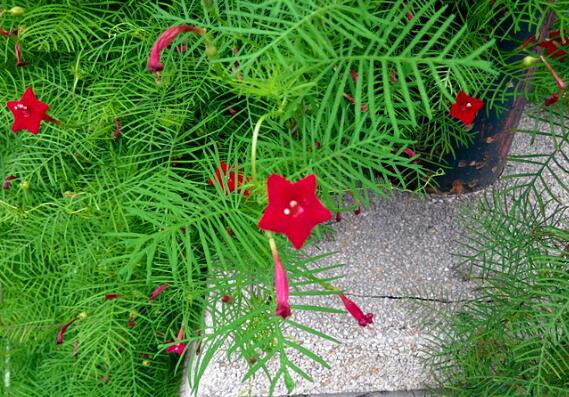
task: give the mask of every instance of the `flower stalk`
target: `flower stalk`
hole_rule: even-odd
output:
[[[567,87],[567,85],[561,78],[554,69],[545,58],[541,55],[540,57],[542,61],[554,79],[555,79],[556,83],[560,90],[564,91]]]

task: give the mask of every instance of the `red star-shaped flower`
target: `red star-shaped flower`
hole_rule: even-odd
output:
[[[456,96],[456,103],[452,104],[450,111],[451,116],[463,122],[467,126],[472,124],[479,110],[483,108],[484,104],[482,100],[472,97],[468,96],[463,90]]]
[[[208,184],[213,185],[217,183],[222,187],[223,191],[227,194],[236,190],[244,183],[244,176],[237,170],[235,166],[229,166],[225,163],[221,162],[219,166],[216,170],[214,176],[208,180]],[[250,196],[250,191],[246,189],[243,192],[244,196]]]
[[[289,181],[281,175],[273,174],[267,179],[267,186],[269,203],[258,225],[261,229],[284,234],[289,239],[296,249],[300,249],[315,226],[332,218],[332,214],[321,202],[316,195],[316,177],[313,173],[295,183]]]
[[[14,122],[12,126],[12,131],[15,132],[22,130],[28,130],[34,134],[38,134],[42,120],[56,122],[56,120],[47,115],[48,105],[38,100],[30,86],[25,92],[20,100],[7,102],[7,106],[14,116]]]
[[[550,33],[549,38],[545,41],[537,44],[538,47],[544,48],[546,53],[549,57],[558,59],[563,62],[565,61],[565,57],[566,53],[562,48],[563,47],[569,46],[569,39],[562,39],[560,31],[555,31]]]

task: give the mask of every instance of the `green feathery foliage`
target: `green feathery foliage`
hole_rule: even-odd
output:
[[[24,16],[13,15],[4,8],[0,24],[6,33],[16,29],[19,34],[1,38],[0,103],[18,99],[28,86],[49,106],[49,114],[61,123],[44,122],[38,135],[10,132],[11,115],[5,107],[0,112],[0,177],[16,176],[0,194],[0,345],[0,392],[7,396],[169,396],[177,394],[184,361],[165,350],[175,342],[186,343],[191,386],[196,389],[207,365],[218,350],[250,364],[244,380],[260,372],[271,378],[272,390],[281,380],[292,390],[292,375],[311,378],[288,357],[292,350],[326,366],[325,361],[289,337],[289,328],[331,339],[324,332],[275,315],[272,257],[267,240],[256,226],[267,203],[265,177],[278,172],[293,181],[312,173],[318,176],[319,196],[330,211],[350,210],[341,197],[349,192],[359,206],[367,204],[369,193],[384,194],[386,190],[420,188],[429,181],[421,165],[402,153],[409,147],[439,154],[452,151],[454,141],[469,142],[468,132],[448,114],[449,105],[461,89],[478,96],[497,75],[489,59],[495,43],[458,20],[456,12],[434,0],[245,1],[68,0],[55,3],[45,0],[23,0]],[[277,245],[287,269],[296,315],[311,310],[334,312],[338,309],[302,305],[302,296],[338,293],[329,289],[323,269],[278,235]],[[165,68],[159,75],[146,71],[147,58],[154,41],[166,28],[178,24],[191,24],[208,30],[203,36],[188,34],[175,40],[162,57]],[[221,161],[238,168],[243,177],[243,191],[227,193],[227,186],[209,183]],[[20,44],[25,67],[16,67],[15,44]],[[59,346],[55,342],[59,330],[73,319]],[[162,284],[169,286],[155,299],[148,299],[152,291]],[[221,303],[224,295],[231,297],[232,303]],[[113,136],[118,124],[121,136]]]
[[[440,378],[438,383],[452,396],[563,396],[569,394],[569,281],[567,274],[569,262],[569,220],[567,213],[569,194],[569,135],[564,108],[560,107],[545,113],[533,113],[536,123],[534,129],[520,133],[541,135],[551,140],[551,148],[549,152],[512,156],[511,160],[519,164],[523,171],[506,177],[506,187],[487,194],[477,207],[464,213],[468,226],[461,255],[465,269],[473,278],[481,281],[478,298],[465,304],[457,315],[447,316],[436,330],[430,349],[430,360]]]

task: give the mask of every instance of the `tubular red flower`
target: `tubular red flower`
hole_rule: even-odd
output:
[[[359,78],[359,76],[357,72],[353,70],[350,70],[350,74],[353,80],[353,81],[357,83],[357,82]]]
[[[35,135],[38,134],[40,126],[42,121],[47,121],[54,122],[59,124],[59,122],[46,114],[50,106],[38,100],[30,86],[25,92],[20,100],[7,102],[7,106],[14,116],[14,122],[12,126],[12,131],[17,132],[21,130],[27,130],[31,132]]]
[[[452,104],[450,111],[451,116],[463,122],[467,126],[472,124],[479,110],[483,108],[484,104],[482,100],[472,97],[468,96],[464,91],[460,91],[456,98],[456,103]]]
[[[403,151],[407,156],[411,158],[416,156],[416,153],[412,150],[408,148],[405,148]]]
[[[167,284],[162,284],[153,291],[149,298],[150,301],[152,301],[158,297],[163,291],[169,287],[169,285]]]
[[[22,59],[20,43],[16,43],[15,46],[15,52],[17,61],[16,65],[17,67],[21,67],[25,65],[25,64]]]
[[[151,72],[157,72],[163,70],[164,67],[160,60],[162,51],[167,48],[178,35],[185,32],[193,32],[200,36],[204,35],[206,31],[205,29],[184,24],[171,27],[164,31],[156,40],[150,52],[147,64],[147,69]]]
[[[76,321],[78,320],[76,319],[74,319],[69,322],[63,325],[60,329],[57,335],[56,342],[57,345],[59,345],[63,342],[63,338],[65,333],[69,327],[70,326]]]
[[[315,226],[332,218],[332,213],[321,203],[316,194],[316,177],[313,173],[293,184],[281,175],[273,174],[267,180],[268,199],[269,203],[258,224],[261,229],[285,234],[297,250],[301,248]]]
[[[288,301],[289,299],[289,287],[287,275],[276,250],[273,250],[273,257],[275,265],[274,272],[274,278],[276,293],[277,303],[277,307],[275,315],[279,316],[285,319],[291,315],[291,309]]]
[[[348,298],[343,294],[338,294],[343,303],[347,311],[351,314],[353,318],[357,320],[360,326],[364,327],[372,323],[373,323],[373,314],[371,313],[364,314],[362,310],[358,306],[357,304]]]

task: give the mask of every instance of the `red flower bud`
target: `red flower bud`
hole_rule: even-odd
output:
[[[291,309],[288,301],[289,299],[289,287],[286,272],[279,259],[278,255],[274,255],[275,264],[274,275],[276,292],[277,302],[277,308],[275,314],[282,317],[284,319],[291,315]]]
[[[10,185],[12,180],[16,179],[16,177],[11,175],[9,176],[7,176],[3,182],[2,187],[4,190],[8,190],[10,189]]]
[[[147,63],[147,69],[151,72],[157,72],[163,70],[164,67],[161,62],[160,59],[162,51],[167,48],[178,35],[184,32],[192,32],[202,36],[206,33],[205,29],[188,25],[178,25],[169,28],[162,33],[157,39],[152,48]]]
[[[67,330],[77,319],[74,319],[72,320],[61,327],[57,335],[56,342],[57,346],[58,345],[62,344],[64,335]]]
[[[113,133],[113,137],[116,139],[120,138],[122,134],[121,129],[121,123],[120,119],[115,119],[114,121],[115,129]]]
[[[105,294],[105,299],[108,300],[112,300],[117,299],[122,296],[119,294],[114,293],[110,294]]]
[[[234,302],[233,298],[230,296],[226,294],[222,296],[221,301],[226,304],[230,304]]]
[[[559,97],[560,96],[556,93],[555,93],[550,96],[551,97],[546,98],[544,102],[545,102],[545,106],[550,106],[558,101]]]
[[[22,59],[21,51],[21,47],[19,41],[15,46],[15,52],[17,61],[16,65],[17,67],[21,67],[25,65],[25,64]]]
[[[358,307],[356,303],[349,299],[343,294],[339,294],[340,299],[342,300],[347,311],[351,314],[353,318],[357,320],[360,326],[364,327],[372,323],[373,323],[373,314],[371,313],[364,314],[362,310]]]
[[[162,284],[153,291],[149,298],[150,301],[152,301],[158,297],[163,291],[169,287],[169,285],[167,284]]]

